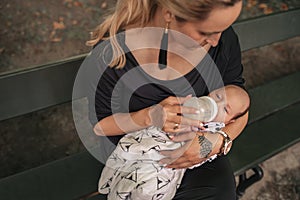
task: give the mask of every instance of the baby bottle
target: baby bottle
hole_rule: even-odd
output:
[[[218,108],[216,103],[211,97],[205,96],[201,96],[203,97],[193,97],[184,102],[183,106],[188,107],[192,107],[197,109],[198,111],[199,109],[199,113],[195,114],[184,114],[184,117],[186,117],[204,122],[208,122],[213,120],[216,116],[218,111]]]

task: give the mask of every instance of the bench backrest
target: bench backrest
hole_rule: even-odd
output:
[[[234,147],[230,153],[229,156],[236,175],[237,175],[258,164],[291,145],[297,143],[300,139],[300,129],[297,121],[300,119],[300,72],[295,73],[281,78],[253,89],[249,91],[251,99],[249,122],[243,133],[234,141]]]
[[[0,76],[0,101],[1,105],[0,110],[0,121],[6,119],[35,111],[59,104],[71,101],[73,85],[77,72],[85,56],[84,55],[57,62],[52,64],[48,64],[34,68],[19,72]],[[300,35],[300,27],[298,23],[300,20],[300,9],[290,11],[268,16],[248,20],[235,23],[233,26],[239,36],[242,50],[247,50]]]

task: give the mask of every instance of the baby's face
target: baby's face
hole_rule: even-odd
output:
[[[224,87],[226,88],[222,88],[215,90],[208,95],[215,100],[217,104],[218,108],[218,113],[216,117],[213,121],[217,121],[226,123],[227,125],[231,120],[234,117],[238,114],[243,112],[246,108],[245,99],[243,99],[243,95],[241,95],[242,89],[238,89],[233,87]]]

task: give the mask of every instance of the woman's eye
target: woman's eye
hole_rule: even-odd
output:
[[[209,33],[202,32],[201,31],[197,33],[201,34],[200,35],[208,37],[212,35],[213,34]]]
[[[221,95],[217,94],[216,95],[217,99],[221,100],[219,99],[221,99]]]
[[[199,31],[198,32],[199,34],[203,36],[207,35],[206,34],[206,33]]]

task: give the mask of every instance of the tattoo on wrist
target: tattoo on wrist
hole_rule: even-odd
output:
[[[208,156],[212,151],[212,144],[207,138],[206,139],[204,135],[198,135],[198,139],[200,146],[200,158],[208,158]]]

